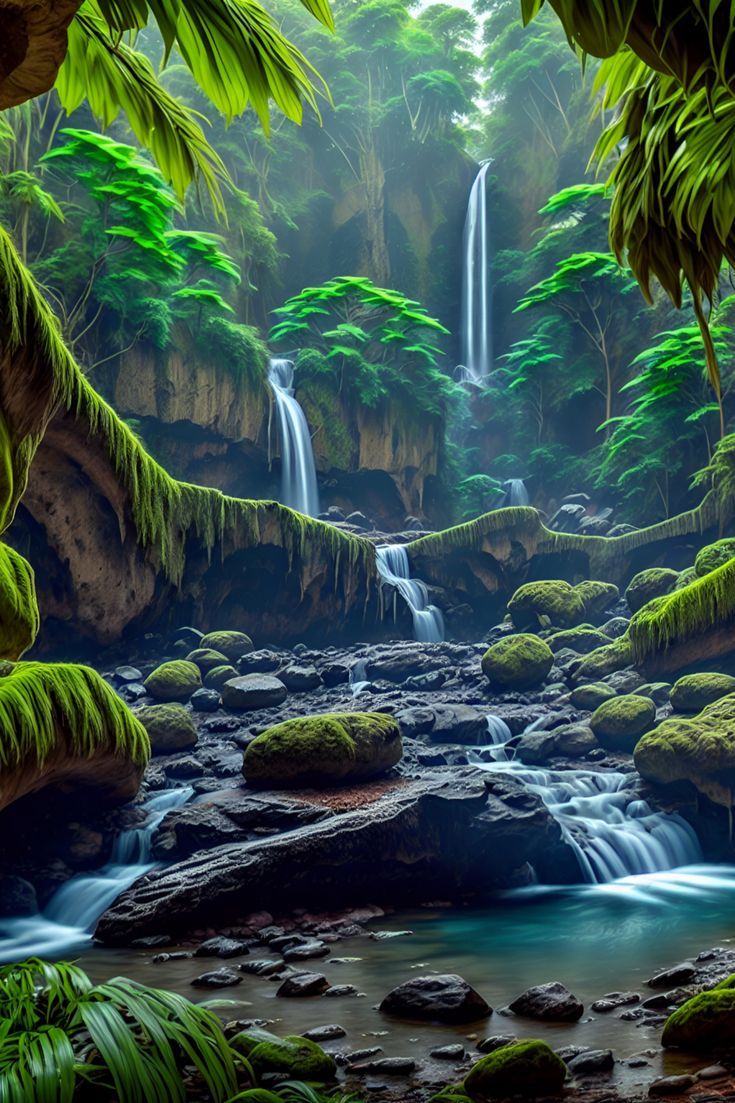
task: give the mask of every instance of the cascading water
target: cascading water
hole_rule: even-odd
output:
[[[407,551],[403,545],[381,545],[376,548],[376,564],[382,585],[392,586],[404,599],[412,614],[415,639],[421,642],[441,642],[444,638],[444,621],[441,611],[429,602],[427,585],[420,580],[411,578]]]
[[[358,658],[350,669],[349,674],[349,683],[353,697],[357,696],[361,693],[371,684],[367,676],[367,658]]]
[[[491,324],[491,297],[488,212],[487,207],[486,178],[490,163],[486,163],[481,166],[470,192],[464,230],[463,247],[464,253],[462,295],[462,317],[461,326],[463,359],[466,377],[470,382],[479,383],[486,379],[492,369],[493,358]]]
[[[505,497],[502,505],[511,507],[516,506],[529,506],[530,498],[523,479],[509,479],[504,481],[503,485],[505,489]]]
[[[0,921],[0,961],[6,962],[32,955],[58,958],[73,950],[83,949],[90,942],[98,919],[121,893],[157,864],[151,858],[151,845],[153,834],[168,811],[186,803],[194,793],[191,786],[160,792],[144,803],[143,809],[150,816],[144,825],[122,832],[115,841],[110,861],[106,866],[94,872],[78,874],[61,886],[48,903],[43,913]]]
[[[294,362],[284,359],[274,358],[270,360],[268,378],[277,408],[281,447],[282,477],[282,502],[299,512],[316,517],[319,512],[319,499],[315,464],[311,437],[304,413],[294,396]]]

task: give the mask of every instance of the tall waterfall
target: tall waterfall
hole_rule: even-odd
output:
[[[294,366],[292,361],[273,357],[270,361],[268,378],[277,408],[280,435],[282,470],[282,502],[299,512],[315,517],[319,512],[319,501],[316,472],[311,437],[304,413],[294,396]]]
[[[441,642],[444,638],[444,623],[441,611],[429,602],[427,586],[423,581],[411,578],[409,562],[406,548],[402,545],[381,545],[376,548],[376,565],[382,583],[394,587],[402,596],[412,613],[415,639],[421,642]]]
[[[489,222],[487,206],[486,178],[490,163],[485,163],[481,167],[471,189],[464,228],[463,251],[462,315],[461,326],[463,360],[467,378],[473,382],[479,383],[486,379],[492,369],[493,359],[491,324],[492,293],[490,279]]]

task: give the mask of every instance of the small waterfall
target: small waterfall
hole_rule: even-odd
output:
[[[360,658],[351,666],[349,673],[349,683],[353,697],[357,697],[361,693],[371,684],[367,676],[367,658]]]
[[[487,726],[492,748],[492,756],[495,761],[508,761],[507,752],[504,745],[512,738],[512,734],[506,722],[500,717],[490,713],[487,717]]]
[[[0,921],[0,963],[16,960],[32,955],[58,958],[91,942],[92,934],[99,918],[121,893],[157,864],[151,858],[151,845],[153,834],[169,810],[185,804],[194,794],[191,786],[161,792],[146,801],[142,808],[150,816],[143,826],[124,831],[115,840],[110,862],[98,871],[77,874],[60,887],[41,914]]]
[[[390,585],[401,594],[412,614],[415,640],[422,642],[441,642],[444,638],[444,623],[441,611],[429,602],[427,585],[420,580],[411,578],[407,551],[404,545],[393,545],[376,546],[376,564],[382,585]]]
[[[509,507],[518,506],[529,506],[530,498],[523,479],[509,479],[504,481],[505,497],[502,504]]]
[[[311,437],[304,413],[294,396],[294,362],[285,359],[271,358],[268,377],[277,408],[280,436],[282,471],[282,502],[300,512],[313,517],[319,513],[319,500],[315,464]]]
[[[492,370],[493,358],[491,326],[491,295],[489,241],[489,224],[487,207],[486,178],[490,163],[486,163],[481,166],[470,192],[464,229],[463,248],[462,318],[461,322],[462,350],[466,378],[471,382],[480,383],[486,379]]]

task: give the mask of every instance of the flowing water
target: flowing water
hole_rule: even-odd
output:
[[[401,594],[412,614],[415,640],[422,642],[440,642],[444,640],[444,621],[441,611],[435,606],[430,604],[427,586],[423,581],[411,577],[407,551],[403,545],[381,545],[376,548],[376,564],[382,585],[389,585]]]
[[[530,498],[523,479],[509,479],[504,481],[505,497],[503,501],[503,505],[508,507],[521,506],[528,506],[530,502]]]
[[[463,262],[462,311],[461,327],[463,364],[467,381],[481,384],[492,371],[493,359],[491,324],[491,295],[489,225],[487,205],[486,180],[489,162],[481,166],[473,185],[468,202],[463,241],[464,258]]]
[[[282,473],[282,502],[299,512],[316,517],[319,512],[319,498],[313,449],[310,432],[303,410],[294,396],[294,365],[290,360],[274,358],[270,360],[268,378],[276,405],[280,432]]]

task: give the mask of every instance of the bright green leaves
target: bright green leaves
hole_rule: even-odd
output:
[[[573,255],[557,263],[553,274],[534,286],[515,308],[517,312],[557,300],[564,300],[567,296],[580,297],[580,306],[583,310],[582,300],[586,287],[592,287],[600,281],[611,280],[617,284],[619,293],[625,293],[634,287],[634,282],[625,276],[615,258],[610,254],[587,252]]]

